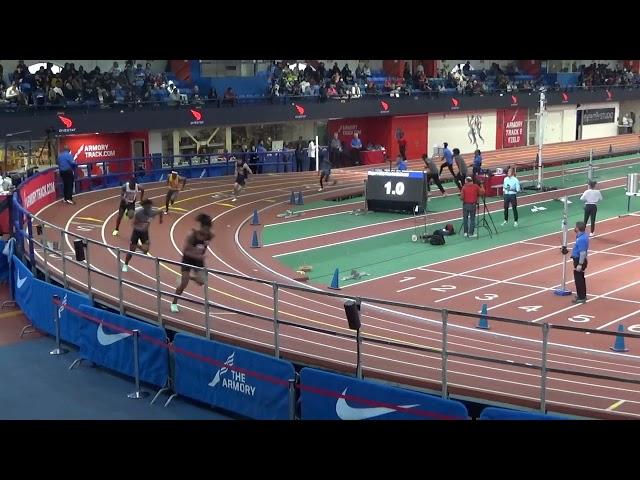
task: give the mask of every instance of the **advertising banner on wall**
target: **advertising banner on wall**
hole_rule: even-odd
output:
[[[615,122],[615,108],[601,108],[599,109],[587,109],[582,111],[582,125],[587,125],[600,124],[611,123]]]
[[[39,174],[33,178],[20,189],[21,203],[30,213],[35,213],[56,200],[56,171],[51,169]]]
[[[77,163],[83,163],[126,158],[131,157],[131,147],[129,135],[108,134],[80,135],[66,137],[61,144],[62,149],[64,144],[68,145],[74,158]]]
[[[528,110],[521,108],[511,110],[505,110],[503,116],[503,148],[526,146],[527,128],[526,118]]]

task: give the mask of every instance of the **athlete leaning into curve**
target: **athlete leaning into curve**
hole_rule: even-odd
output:
[[[236,160],[236,178],[233,189],[233,193],[234,197],[231,201],[235,202],[241,190],[245,187],[245,183],[248,175],[253,173],[251,169],[248,165],[244,159],[240,158]]]
[[[214,236],[212,229],[212,219],[209,215],[202,213],[197,216],[196,220],[200,225],[200,229],[193,229],[186,239],[183,252],[180,283],[176,290],[174,299],[171,305],[171,311],[175,313],[179,312],[179,308],[177,304],[178,298],[186,288],[191,280],[193,280],[200,285],[204,285],[206,279],[206,275],[205,271],[195,267],[203,268],[206,251],[207,247]]]
[[[148,254],[150,245],[149,236],[149,228],[151,220],[156,216],[159,216],[159,222],[162,223],[161,209],[153,209],[153,203],[151,199],[147,199],[141,202],[141,207],[136,210],[133,219],[133,228],[130,240],[129,252],[127,254],[122,269],[123,273],[128,271],[128,265],[133,255],[131,252],[135,252],[138,247],[143,253]]]
[[[133,177],[130,181],[123,185],[122,185],[119,209],[115,228],[111,234],[116,237],[119,233],[119,229],[121,221],[126,211],[126,214],[130,220],[134,217],[137,194],[140,193],[140,200],[142,203],[144,195],[144,189]]]
[[[177,198],[179,190],[184,190],[186,183],[187,179],[178,175],[177,171],[172,171],[167,180],[168,190],[166,196],[165,204],[165,208],[164,215],[168,214],[170,204],[172,207]],[[180,183],[182,183],[182,188],[180,188]]]

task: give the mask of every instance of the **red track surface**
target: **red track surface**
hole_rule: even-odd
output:
[[[640,321],[640,280],[636,280],[639,217],[629,217],[600,222],[599,236],[593,240],[589,271],[590,302],[574,307],[568,299],[551,295],[557,277],[559,234],[542,236],[513,246],[508,269],[497,255],[495,265],[484,268],[477,257],[463,258],[353,285],[342,293],[477,313],[482,303],[488,303],[492,315],[524,320],[613,330],[622,319],[626,326]],[[365,167],[335,171],[341,184],[320,194],[314,193],[317,181],[316,173],[253,176],[235,208],[224,207],[224,197],[211,198],[217,193],[227,196],[231,187],[230,177],[190,181],[179,206],[188,212],[166,216],[164,225],[152,224],[152,254],[179,262],[182,243],[197,211],[205,211],[215,217],[216,236],[208,267],[293,285],[292,273],[270,257],[283,247],[249,249],[251,229],[247,225],[254,208],[261,211],[262,224],[274,223],[289,201],[290,190],[311,186],[306,201],[361,190]],[[448,363],[450,394],[537,406],[540,389],[539,370],[450,356]],[[604,417],[640,416],[640,390],[637,385],[550,372],[547,384],[547,403],[549,410]],[[640,359],[633,354],[640,351],[640,340],[628,341],[629,354],[609,353],[614,337],[554,330],[550,331],[549,367],[640,380]],[[449,316],[448,350],[532,365],[541,363],[540,327],[492,322],[490,332],[474,329],[477,319]],[[77,206],[55,204],[41,211],[40,218],[78,234],[126,250],[130,226],[124,221],[120,237],[111,237],[118,203],[116,188],[76,196]],[[441,375],[441,354],[365,342],[364,351],[364,375],[437,390]],[[363,304],[363,336],[436,349],[441,347],[441,327],[439,313]],[[297,327],[280,326],[281,355],[292,360],[354,372],[355,341]],[[281,288],[279,299],[279,319],[348,334],[341,300]],[[274,304],[271,286],[222,276],[210,277],[209,300],[238,310],[271,317]],[[218,338],[272,352],[273,323],[241,314],[212,310],[209,324]],[[179,328],[203,332],[204,317],[201,306],[183,301],[181,314],[169,313],[170,296],[164,296],[161,312],[164,321]],[[567,157],[568,152],[592,148],[602,151],[612,144],[615,152],[638,143],[634,136],[545,147],[545,160]],[[127,312],[153,319],[157,317],[156,294],[125,285],[124,290]],[[152,259],[135,257],[123,278],[155,290],[157,278]],[[90,246],[90,263],[100,270],[117,276],[116,254]],[[93,273],[91,280],[95,296],[116,303],[118,282]],[[486,154],[486,164],[531,160],[532,147]],[[86,270],[67,261],[69,282],[76,288],[85,289]],[[173,293],[178,269],[160,268],[161,290]],[[146,185],[147,196],[161,203],[166,190],[163,184]],[[61,259],[48,257],[53,275],[60,275]],[[201,301],[203,290],[191,285],[185,294]],[[586,314],[594,316],[587,324],[568,320]],[[292,242],[296,249],[312,246],[313,241]],[[519,307],[544,305],[545,309],[527,312]],[[71,254],[73,238],[67,238],[66,253]],[[442,285],[456,285],[454,292],[443,290]],[[406,274],[417,278],[400,284]],[[376,234],[389,227],[376,226]],[[336,205],[335,210],[354,208]],[[107,221],[96,222],[85,217]]]

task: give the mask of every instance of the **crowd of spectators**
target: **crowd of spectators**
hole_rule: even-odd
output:
[[[111,104],[119,102],[140,102],[150,100],[156,90],[168,90],[170,86],[163,72],[153,72],[149,63],[144,66],[129,59],[122,67],[115,61],[109,70],[103,72],[96,66],[92,71],[85,71],[83,66],[76,67],[74,63],[65,63],[63,68],[57,73],[53,73],[53,65],[48,63],[32,74],[21,59],[12,74],[8,75],[8,83],[5,83],[3,70],[0,66],[0,101],[15,103],[19,105],[62,105],[71,102],[80,103]]]
[[[424,66],[419,63],[412,72],[408,62],[401,77],[374,77],[368,63],[359,63],[353,72],[346,62],[341,69],[336,61],[330,69],[321,62],[303,65],[274,60],[268,71],[268,85],[266,94],[272,98],[283,96],[316,96],[322,101],[330,99],[352,99],[361,97],[364,93],[394,96],[409,95],[420,92],[437,95],[444,92],[455,92],[459,95],[481,95],[493,92],[533,92],[544,86],[550,90],[561,90],[559,83],[545,85],[543,76],[533,77],[520,74],[515,63],[502,67],[494,62],[489,69],[473,69],[469,62],[452,67],[446,65],[431,78],[426,77]],[[202,105],[206,101],[229,106],[236,104],[239,98],[231,87],[227,88],[220,99],[215,88],[210,88],[206,95],[201,94],[197,85],[183,92],[162,72],[154,72],[148,62],[145,66],[128,59],[122,67],[115,61],[109,70],[102,72],[98,66],[89,72],[68,62],[58,73],[54,73],[50,62],[32,74],[21,59],[11,74],[5,76],[3,67],[0,63],[0,104],[27,106],[82,104],[108,106],[112,104],[137,104],[156,101]],[[622,68],[610,68],[607,64],[593,64],[587,66],[574,64],[570,70],[578,73],[577,88],[593,88],[599,86],[619,86],[640,87],[640,76]]]
[[[593,63],[588,66],[582,65],[580,69],[579,85],[585,88],[591,88],[595,86],[640,86],[640,76],[625,68],[618,68],[612,69],[606,64],[599,64]]]

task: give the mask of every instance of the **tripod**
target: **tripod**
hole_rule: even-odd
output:
[[[482,215],[480,215],[480,205],[481,204],[477,203],[477,218],[478,218],[476,227],[478,234],[478,239],[481,227],[486,229],[491,239],[494,233],[498,234],[497,229],[487,206],[486,201],[486,196],[483,195],[482,198],[483,208]],[[487,215],[488,216],[491,226],[487,220]]]

